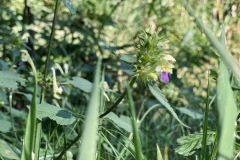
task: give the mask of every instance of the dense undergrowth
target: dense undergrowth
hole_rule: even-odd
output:
[[[239,55],[240,41],[240,4],[237,0],[233,1],[197,1],[150,0],[146,1],[138,0],[87,0],[83,1],[55,0],[34,1],[26,0],[12,1],[0,0],[0,141],[0,159],[64,159],[68,160],[75,159],[85,160],[136,159],[160,160],[185,159],[239,159],[239,125],[238,118],[240,79]]]

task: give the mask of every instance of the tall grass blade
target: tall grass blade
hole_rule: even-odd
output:
[[[229,80],[229,73],[227,68],[224,63],[220,59],[220,71],[217,82],[217,106],[219,117],[218,121],[219,129],[219,141],[218,154],[217,159],[220,160],[232,159],[234,148],[234,140],[235,142],[234,136],[235,126],[235,122],[237,115],[237,108],[234,96]],[[222,33],[221,37],[222,45],[225,46],[224,29],[224,27]]]
[[[206,158],[207,154],[206,152],[207,150],[207,135],[208,125],[208,121],[209,105],[209,100],[210,88],[209,73],[208,74],[208,81],[207,94],[206,103],[206,107],[204,116],[203,131],[202,147],[201,156],[202,154],[202,159],[207,159],[207,156]]]
[[[240,67],[239,65],[233,57],[229,52],[213,33],[213,31],[212,31],[206,27],[205,26],[200,19],[200,18],[195,15],[194,10],[190,7],[186,1],[187,0],[182,0],[185,8],[189,14],[193,17],[198,26],[203,32],[207,37],[211,43],[215,48],[220,56],[221,60],[229,67],[236,78],[240,81]]]
[[[156,145],[157,147],[157,160],[163,160],[161,152],[159,148],[158,144]]]
[[[142,154],[141,147],[140,138],[139,136],[137,123],[135,115],[135,110],[132,97],[129,85],[127,87],[127,93],[129,102],[129,106],[131,117],[133,132],[133,138],[134,142],[135,150],[136,159],[138,160],[142,160]]]
[[[98,124],[98,117],[100,101],[100,85],[99,87],[100,79],[100,72],[101,60],[99,60],[97,64],[96,72],[94,82],[94,84],[91,97],[89,102],[87,111],[86,115],[85,126],[82,135],[82,140],[79,149],[78,160],[95,160],[96,158],[96,153],[98,134],[97,136]]]
[[[25,54],[31,67],[34,75],[34,90],[31,102],[31,107],[29,108],[29,112],[27,120],[26,129],[25,133],[24,140],[23,148],[21,156],[21,160],[28,160],[32,159],[32,156],[34,144],[34,137],[36,122],[36,113],[37,95],[38,85],[37,72],[34,64],[31,58],[27,52],[28,51],[23,51],[23,55]]]

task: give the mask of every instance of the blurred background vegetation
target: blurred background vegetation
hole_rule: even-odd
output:
[[[96,63],[99,56],[103,57],[102,65],[105,69],[105,80],[109,87],[108,95],[111,102],[106,102],[106,106],[110,106],[124,90],[125,84],[133,75],[132,66],[119,60],[119,56],[126,54],[137,54],[134,44],[143,32],[156,33],[163,38],[162,46],[165,53],[173,55],[177,62],[169,83],[158,82],[159,87],[183,122],[192,128],[190,129],[184,128],[163,108],[157,109],[149,113],[140,127],[140,133],[143,153],[147,159],[156,159],[156,145],[157,143],[165,159],[193,159],[199,151],[189,157],[185,157],[174,152],[178,145],[176,140],[183,136],[202,131],[202,124],[206,102],[208,77],[210,81],[210,100],[212,100],[209,113],[209,130],[214,131],[218,128],[216,122],[217,117],[214,97],[216,93],[216,80],[218,73],[218,55],[207,39],[197,27],[182,5],[181,1],[166,0],[84,0],[82,1],[71,1],[76,14],[71,14],[64,3],[60,3],[51,53],[50,66],[57,68],[58,82],[64,82],[74,76],[82,77],[92,82]],[[0,70],[14,70],[26,78],[30,77],[25,66],[19,66],[20,56],[20,49],[27,49],[32,58],[39,72],[39,77],[43,76],[44,69],[47,56],[47,49],[54,11],[55,1],[49,0],[38,1],[28,0],[0,0]],[[193,7],[196,13],[208,27],[214,31],[215,35],[220,36],[221,30],[221,24],[225,24],[227,48],[240,64],[240,2],[236,0],[209,0],[201,1],[189,0],[189,4]],[[13,107],[16,112],[14,116],[14,128],[10,131],[0,133],[0,138],[7,141],[20,149],[20,140],[23,136],[26,110],[24,105],[29,103],[29,94],[33,90],[29,79],[26,87],[20,87],[16,91],[0,89],[0,118],[10,120],[9,109],[9,95],[13,93]],[[65,85],[60,100],[54,99],[52,94],[46,94],[46,102],[60,106],[78,115],[84,115],[89,98],[89,94],[75,88]],[[118,128],[112,124],[103,124],[103,133],[107,136],[111,146],[107,142],[103,143],[101,159],[114,159],[113,147],[120,152],[124,148],[123,143],[128,136],[127,132]],[[157,102],[151,95],[143,83],[139,82],[134,85],[133,97],[138,117],[142,117],[145,112]],[[43,124],[44,142],[49,144],[51,153],[60,150],[64,142],[53,137],[61,136],[62,132],[66,131],[66,127],[59,126],[55,123],[47,119]],[[114,112],[118,115],[129,115],[126,100]],[[72,136],[66,139],[70,142],[77,132],[81,132],[83,125],[70,126],[75,129]],[[49,86],[52,75],[49,70],[48,78],[49,84],[39,83],[41,87]],[[240,101],[238,89],[234,92],[238,102]],[[71,151],[75,157],[77,145],[72,147]],[[134,159],[130,151],[125,151],[130,153],[126,159]],[[52,93],[52,87],[47,87],[48,93]],[[236,88],[240,86],[232,86]]]

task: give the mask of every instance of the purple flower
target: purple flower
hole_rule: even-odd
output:
[[[169,82],[169,73],[167,72],[162,72],[160,76],[161,83],[162,82],[166,83]]]

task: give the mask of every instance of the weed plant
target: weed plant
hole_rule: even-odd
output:
[[[240,155],[238,112],[240,97],[240,69],[239,65],[240,31],[240,1],[198,1],[150,0],[146,1],[136,0],[88,0],[84,1],[58,0],[31,1],[27,0],[12,1],[0,0],[0,7],[0,159],[43,160],[135,160],[180,160],[184,159],[209,160],[226,160],[239,159]]]

